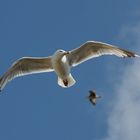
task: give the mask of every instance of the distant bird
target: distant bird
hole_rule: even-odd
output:
[[[84,44],[83,44],[78,48],[75,49],[71,51],[57,50],[52,56],[40,58],[32,57],[24,57],[16,61],[1,78],[0,81],[0,90],[2,90],[8,82],[17,77],[35,73],[50,72],[54,70],[58,77],[58,84],[62,87],[66,88],[72,86],[76,82],[72,76],[71,73],[71,67],[74,67],[78,65],[83,62],[95,57],[98,57],[102,55],[115,55],[119,57],[134,57],[139,56],[134,53],[120,48],[118,48],[112,45],[100,42],[93,41],[89,41]]]
[[[88,97],[89,101],[94,105],[96,105],[96,100],[102,97],[97,95],[95,90],[92,91],[91,89],[89,92],[90,93]]]

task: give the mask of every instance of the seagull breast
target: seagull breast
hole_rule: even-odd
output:
[[[60,78],[64,78],[68,76],[70,72],[70,67],[68,62],[67,55],[66,55],[63,53],[56,53],[52,58],[52,65],[56,73]]]

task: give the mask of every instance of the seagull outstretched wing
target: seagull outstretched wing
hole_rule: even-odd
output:
[[[0,90],[2,90],[8,82],[17,77],[26,75],[36,73],[48,72],[53,71],[52,65],[51,62],[51,57],[37,58],[27,57],[23,57],[25,58],[22,58],[16,61],[8,70],[2,77],[0,80]]]
[[[92,58],[97,57],[104,55],[115,55],[119,57],[134,57],[139,56],[134,53],[130,51],[128,51],[124,49],[122,49],[112,45],[100,42],[94,41],[89,41],[87,42],[79,47],[80,48],[73,49],[75,50],[70,51],[69,58],[69,62],[71,66],[75,66],[79,64]]]

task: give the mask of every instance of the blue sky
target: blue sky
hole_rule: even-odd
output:
[[[77,82],[73,87],[66,89],[61,88],[57,84],[57,76],[53,73],[36,74],[18,78],[9,83],[2,92],[0,98],[0,139],[5,140],[29,140],[33,139],[50,140],[58,139],[63,140],[116,140],[118,139],[111,136],[112,132],[120,136],[118,130],[121,126],[115,129],[111,120],[113,120],[114,126],[121,122],[122,118],[126,119],[125,116],[118,116],[118,120],[113,117],[114,113],[117,117],[117,112],[121,106],[117,104],[125,101],[125,95],[122,101],[120,92],[122,89],[127,93],[127,86],[126,75],[130,75],[126,72],[126,68],[130,68],[130,72],[135,73],[133,70],[138,63],[131,59],[121,59],[114,56],[103,56],[84,63],[72,69],[72,73]],[[71,50],[79,46],[89,40],[96,40],[116,45],[120,47],[135,51],[139,50],[138,47],[140,43],[138,39],[140,36],[140,28],[139,24],[140,12],[139,10],[140,0],[120,0],[116,1],[110,0],[103,1],[99,0],[73,0],[69,1],[65,0],[23,0],[0,0],[0,74],[2,75],[14,61],[21,57],[28,56],[37,56],[42,57],[51,55],[58,49]],[[95,89],[99,95],[103,96],[103,99],[98,102],[96,107],[94,107],[87,101],[86,97],[89,89]],[[129,139],[125,137],[128,131],[126,131],[122,137],[124,140]],[[128,78],[131,80],[133,78],[134,82],[139,75]],[[133,109],[133,101],[129,107]],[[137,110],[134,112],[129,112],[138,115]],[[132,123],[128,123],[127,127],[131,127]],[[132,136],[139,136],[136,131],[136,134],[132,134]],[[130,83],[132,90],[135,86]],[[137,93],[140,91],[137,85]],[[125,103],[125,111],[128,108]],[[137,120],[135,124],[140,124]],[[130,121],[132,118],[128,118]],[[138,83],[140,78],[138,78]],[[140,105],[138,101],[138,106]]]

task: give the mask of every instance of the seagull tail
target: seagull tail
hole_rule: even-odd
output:
[[[62,78],[58,77],[58,85],[59,85],[64,88],[70,87],[74,85],[76,81],[74,79],[70,73],[65,79],[60,79]]]

